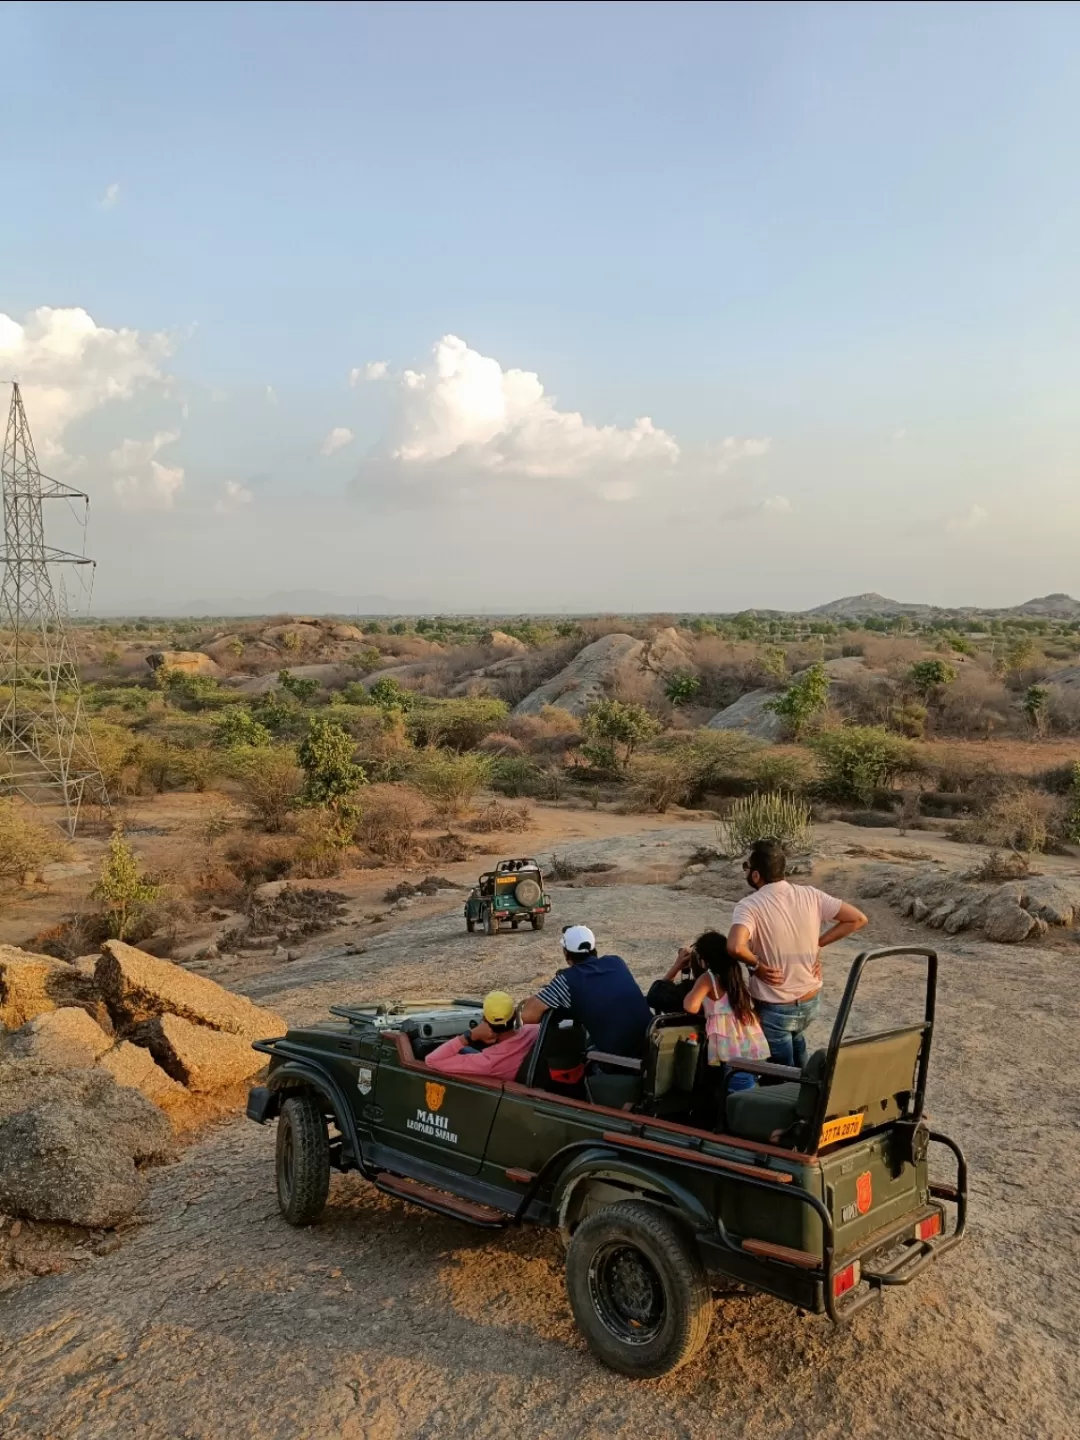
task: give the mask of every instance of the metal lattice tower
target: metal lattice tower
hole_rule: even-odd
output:
[[[89,503],[87,495],[40,474],[18,384],[14,382],[2,460],[2,498],[4,529],[3,579],[0,585],[0,796],[17,795],[36,805],[62,806],[62,825],[73,836],[84,801],[108,807],[108,795],[81,701],[75,650],[53,587],[50,566],[55,564],[94,565],[85,557],[46,546],[42,502],[53,498]]]

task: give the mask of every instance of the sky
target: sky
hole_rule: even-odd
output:
[[[0,4],[4,138],[0,153],[0,381],[19,379],[43,470],[91,495],[86,550],[98,560],[91,603],[99,613],[312,589],[428,610],[661,611],[803,608],[862,590],[939,604],[1005,605],[1057,590],[1080,594],[1080,7],[1070,4],[281,4]],[[49,508],[50,543],[83,546],[64,506]]]

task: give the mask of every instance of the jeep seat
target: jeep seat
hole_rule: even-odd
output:
[[[865,1116],[862,1134],[899,1119],[907,1111],[924,1034],[922,1025],[842,1042],[836,1053],[836,1063],[823,1114],[825,1120],[862,1112]],[[808,1058],[798,1081],[734,1092],[727,1097],[724,1116],[730,1133],[745,1139],[768,1143],[797,1143],[814,1118],[826,1068],[827,1051],[818,1050]]]

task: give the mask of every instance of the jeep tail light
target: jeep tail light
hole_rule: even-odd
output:
[[[838,1298],[857,1286],[861,1276],[861,1269],[860,1262],[856,1260],[837,1273],[834,1277],[833,1284],[834,1297]]]
[[[921,1241],[928,1240],[941,1233],[942,1229],[942,1214],[938,1212],[930,1217],[919,1222],[916,1226],[915,1234],[917,1239]]]

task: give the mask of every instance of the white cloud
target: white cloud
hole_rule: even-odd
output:
[[[0,312],[0,377],[18,377],[42,468],[73,469],[80,457],[68,455],[62,441],[69,425],[109,402],[129,400],[149,387],[163,388],[165,378],[160,364],[172,351],[172,340],[165,334],[99,326],[84,309],[42,307],[29,313],[21,323]]]
[[[950,518],[946,523],[945,529],[949,533],[964,533],[980,528],[988,522],[990,513],[982,506],[974,502],[967,510]]]
[[[645,416],[626,427],[592,425],[576,412],[560,410],[535,373],[514,369],[504,370],[497,360],[480,355],[459,338],[448,334],[433,347],[430,372],[404,371],[396,393],[397,409],[383,457],[404,481],[447,475],[448,470],[461,474],[516,475],[539,480],[576,482],[609,499],[628,500],[638,489],[638,479],[623,472],[638,471],[645,463],[668,470],[678,461],[679,447],[674,439]]]
[[[98,203],[98,208],[104,210],[113,208],[117,204],[120,193],[120,187],[119,183],[114,182],[108,185],[101,199]]]
[[[388,372],[388,362],[384,360],[369,362],[362,367],[355,367],[350,370],[349,379],[350,386],[355,388],[364,381],[377,381],[385,378]]]
[[[109,454],[109,463],[118,473],[112,484],[114,491],[124,509],[172,509],[176,496],[183,485],[185,473],[183,467],[163,465],[156,457],[159,451],[174,443],[180,436],[175,432],[158,432],[148,441],[126,439]]]
[[[224,494],[216,503],[214,507],[215,511],[222,514],[234,512],[253,502],[254,496],[250,489],[236,481],[226,481],[224,488]]]
[[[324,456],[329,456],[353,442],[355,437],[352,431],[346,427],[333,427],[324,439],[320,448],[320,453]]]
[[[768,453],[771,448],[771,440],[767,438],[743,438],[729,436],[721,441],[705,447],[705,453],[709,467],[719,474],[727,473],[732,464],[744,459],[760,457]]]

